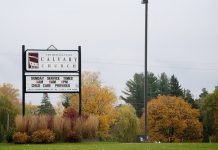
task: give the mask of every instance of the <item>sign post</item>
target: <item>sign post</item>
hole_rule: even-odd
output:
[[[31,49],[25,50],[25,46],[23,44],[22,49],[22,78],[23,84],[22,88],[23,94],[22,108],[23,117],[25,114],[25,93],[79,93],[79,115],[81,115],[82,96],[81,91],[81,48],[79,45],[78,50],[53,50]]]

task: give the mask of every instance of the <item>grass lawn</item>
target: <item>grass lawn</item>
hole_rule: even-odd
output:
[[[100,142],[96,142],[94,143],[68,143],[48,144],[27,144],[23,145],[11,144],[0,144],[0,150],[218,150],[218,143],[212,143],[214,144],[207,143],[203,143],[185,144],[187,143],[181,144],[160,144],[150,143],[146,144],[130,143],[110,143]]]

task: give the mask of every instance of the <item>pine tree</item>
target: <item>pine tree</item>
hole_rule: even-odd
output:
[[[156,76],[151,72],[149,72],[148,75],[148,100],[150,100],[157,97],[158,95],[158,80]]]
[[[199,108],[199,107],[196,102],[193,98],[193,97],[190,90],[186,89],[188,90],[184,90],[184,97],[185,101],[191,105],[193,109],[194,108]]]
[[[203,92],[199,95],[200,99],[203,99],[204,98],[209,94],[207,90],[205,89],[207,88],[203,88],[202,91]]]
[[[121,99],[128,103],[129,103],[136,109],[136,113],[138,117],[140,117],[143,111],[144,107],[144,74],[142,73],[138,74],[136,73],[133,78],[133,80],[131,80],[127,81],[126,86],[128,87],[124,90],[126,91],[122,91],[125,96],[121,96]],[[158,96],[158,80],[156,76],[151,72],[148,72],[147,79],[148,77],[148,84],[147,89],[148,87],[147,96],[147,100],[150,100]]]
[[[47,93],[43,93],[42,102],[41,100],[41,104],[42,105],[38,106],[38,110],[37,111],[39,115],[55,115],[56,113],[54,108],[51,103],[50,103],[48,94]]]
[[[125,91],[122,91],[125,96],[126,97],[121,96],[120,98],[126,102],[131,104],[136,110],[136,113],[139,118],[142,114],[142,113],[144,106],[144,75],[143,73],[137,74],[139,73],[135,73],[133,79],[126,82],[127,89],[126,87]]]
[[[158,84],[159,88],[159,94],[162,95],[169,95],[170,93],[170,89],[169,80],[166,74],[167,73],[162,72],[164,73],[161,73],[161,75],[159,79],[159,86]]]
[[[69,106],[69,99],[67,95],[66,94],[64,101],[63,100],[62,105],[65,107],[63,108],[68,108]]]
[[[170,79],[170,94],[171,96],[175,96],[180,97],[178,96],[183,96],[183,92],[178,80],[173,74]]]

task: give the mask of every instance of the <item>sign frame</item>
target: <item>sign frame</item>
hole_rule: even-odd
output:
[[[25,49],[25,45],[22,45],[22,113],[24,117],[25,115],[25,94],[28,93],[77,93],[79,96],[79,114],[81,117],[82,109],[82,99],[81,82],[82,84],[81,76],[81,72],[82,68],[81,63],[81,46],[78,46],[78,50],[67,50],[43,49]],[[78,70],[76,71],[47,71],[27,70],[26,66],[27,62],[26,55],[28,53],[25,53],[31,50],[32,51],[55,51],[59,52],[70,51],[74,51],[78,52]],[[56,91],[34,91],[26,91],[26,77],[28,76],[79,76],[79,88],[78,92],[76,91],[68,91],[64,92]],[[42,73],[45,73],[45,75],[38,75]],[[51,75],[46,75],[46,73],[48,73]],[[55,48],[52,44],[49,48],[53,46]],[[60,73],[59,75],[57,74]],[[32,74],[29,74],[30,73]],[[39,74],[36,74],[37,73]],[[65,74],[66,72],[66,75]],[[55,75],[52,75],[53,74]]]

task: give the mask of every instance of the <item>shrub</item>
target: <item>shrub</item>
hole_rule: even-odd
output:
[[[55,116],[53,120],[53,129],[55,133],[56,137],[56,139],[60,140],[62,138],[63,132],[64,122],[64,118],[57,116]]]
[[[30,137],[25,133],[17,132],[15,132],[13,136],[13,139],[14,143],[20,144],[24,144],[29,142]]]
[[[81,140],[81,136],[77,133],[74,131],[72,131],[68,133],[65,138],[65,141],[70,142],[80,142]]]
[[[29,134],[31,134],[35,131],[43,129],[52,129],[53,127],[53,122],[52,117],[46,116],[47,115],[39,116],[33,116],[35,115],[28,116],[22,117],[24,116],[19,115],[17,117],[16,115],[15,121],[16,131],[19,132],[25,132]]]
[[[79,118],[76,120],[74,128],[75,132],[79,133],[83,138],[92,138],[96,137],[96,133],[98,129],[99,121],[97,117],[93,115],[91,115],[87,118],[89,119]]]
[[[15,121],[16,131],[21,132],[26,132],[26,126],[27,124],[26,117],[20,116],[22,115],[18,115],[17,117],[16,115]]]
[[[48,129],[49,119],[50,118],[46,115],[41,115],[43,116],[39,116],[38,119],[38,130],[47,129]]]
[[[4,130],[2,125],[0,123],[0,142],[2,142],[4,138]]]
[[[34,132],[31,137],[32,141],[32,143],[53,143],[55,140],[55,133],[53,131],[46,129],[42,130],[39,130]]]
[[[71,123],[71,119],[67,118],[64,118],[63,129],[63,135],[65,135],[65,136],[71,131],[72,127]]]
[[[5,137],[6,135],[6,139],[8,143],[11,143],[13,140],[13,136],[15,132],[15,129],[13,128],[9,128],[8,132],[7,130]]]
[[[79,116],[79,114],[75,109],[71,108],[67,108],[64,112],[63,116],[67,118],[69,118],[73,120],[77,119]]]
[[[40,121],[38,121],[38,116],[30,115],[32,116],[28,116],[28,133],[31,134],[38,129],[38,123],[39,125]]]

